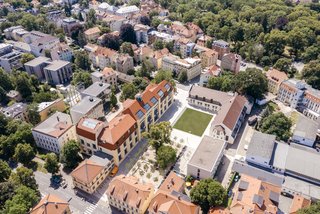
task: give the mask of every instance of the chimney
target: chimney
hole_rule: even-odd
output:
[[[181,196],[179,194],[178,199],[179,200],[181,200]]]
[[[60,122],[59,116],[57,116],[57,121]]]
[[[58,208],[58,205],[56,201],[55,203],[55,207]]]

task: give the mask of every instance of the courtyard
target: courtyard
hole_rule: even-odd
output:
[[[188,108],[186,108],[182,115],[174,125],[173,128],[195,135],[200,136],[202,136],[213,116],[209,114]]]

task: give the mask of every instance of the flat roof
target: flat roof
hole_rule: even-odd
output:
[[[204,136],[201,141],[198,147],[194,153],[188,164],[208,171],[212,171],[212,170],[217,163],[219,157],[222,152],[223,152],[226,145],[226,142],[222,140],[213,138],[208,136]]]
[[[52,61],[49,65],[45,67],[45,69],[54,71],[58,70],[63,67],[69,64],[70,64],[70,62],[62,60],[56,60]]]
[[[37,66],[45,62],[50,62],[50,59],[46,57],[40,56],[32,60],[25,63],[24,65],[35,67],[33,66]]]
[[[109,92],[111,92],[110,86],[111,88],[110,84],[101,82],[96,82],[94,83],[88,87],[88,88],[81,92],[83,95],[92,96],[96,97],[109,88]]]
[[[86,113],[96,106],[100,103],[102,103],[102,100],[96,97],[85,96],[81,101],[71,108],[71,111],[73,111],[85,114]]]
[[[299,115],[299,117],[293,135],[299,136],[304,138],[313,139],[315,140],[317,135],[317,132],[319,124],[313,120],[306,117],[302,115]]]
[[[276,136],[275,135],[267,134],[255,131],[252,137],[248,148],[247,155],[257,156],[270,160],[272,156],[275,143]]]

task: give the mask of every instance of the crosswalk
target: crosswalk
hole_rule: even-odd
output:
[[[96,204],[92,204],[88,207],[87,207],[84,213],[85,214],[89,214],[93,213],[93,212],[96,208],[98,205]]]

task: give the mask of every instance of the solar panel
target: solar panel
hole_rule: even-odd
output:
[[[94,129],[98,123],[98,121],[90,120],[88,119],[83,122],[83,126],[88,127],[86,128]]]

